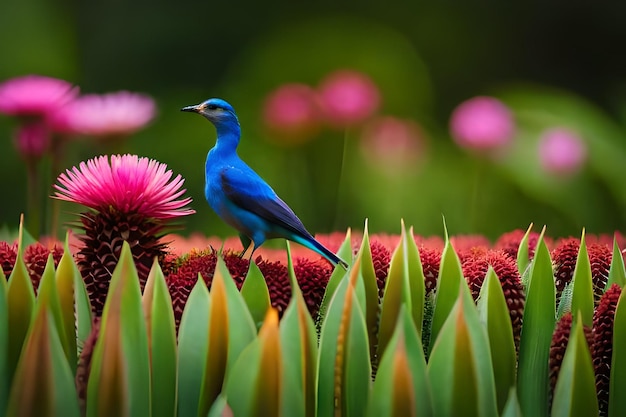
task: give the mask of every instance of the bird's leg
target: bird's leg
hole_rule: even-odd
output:
[[[243,251],[240,253],[239,258],[243,258],[243,257],[253,243],[251,239],[247,236],[244,234],[240,233],[239,236],[241,242],[243,247]]]

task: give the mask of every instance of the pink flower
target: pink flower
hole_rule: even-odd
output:
[[[31,158],[37,159],[43,156],[49,148],[51,140],[49,131],[43,123],[39,122],[34,122],[20,125],[14,137],[14,143],[19,153],[26,159]]]
[[[79,164],[79,168],[74,168],[63,173],[57,179],[60,184],[55,184],[56,191],[54,197],[59,199],[78,203],[99,211],[105,211],[111,208],[118,212],[133,213],[156,219],[166,219],[195,213],[195,211],[184,207],[191,202],[191,198],[178,199],[186,190],[181,188],[185,180],[179,175],[170,181],[173,175],[166,165],[144,157],[140,158],[135,155],[112,155],[110,163],[107,156],[101,156]]]
[[[578,170],[585,162],[587,155],[587,150],[584,141],[577,133],[565,128],[555,128],[545,131],[541,136],[539,146],[539,156],[542,167],[548,172],[560,175],[567,175],[572,174]]]
[[[74,98],[78,93],[78,88],[73,88],[72,84],[62,80],[45,76],[33,75],[27,75],[8,80],[0,85],[0,113],[15,116],[43,116]]]
[[[453,112],[450,121],[450,130],[452,136],[460,147],[479,150],[490,150],[502,147],[511,141],[515,132],[515,125],[510,109],[500,101],[491,97],[478,96],[461,103]]]
[[[363,130],[361,141],[361,149],[366,159],[371,165],[378,166],[386,170],[394,172],[413,166],[417,163],[424,147],[422,130],[418,124],[411,120],[402,119],[391,116],[377,117],[366,125]]]
[[[104,137],[109,136],[122,136],[130,134],[140,129],[146,125],[155,117],[156,107],[153,99],[145,95],[123,91],[101,95],[93,94],[82,96],[60,108],[50,116],[48,122],[53,130],[63,133],[96,136]]]
[[[319,99],[315,90],[306,85],[297,83],[290,83],[281,86],[269,94],[265,100],[263,112],[263,117],[266,125],[275,133],[281,135],[286,136],[294,142],[300,143],[314,135],[319,128],[321,117],[321,112],[319,103]]]
[[[327,120],[332,125],[338,127],[344,127],[362,122],[373,115],[378,109],[380,105],[380,94],[378,88],[372,80],[364,74],[353,70],[339,70],[327,76],[320,84],[319,90],[322,107]]]

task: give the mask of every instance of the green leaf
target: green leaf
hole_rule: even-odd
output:
[[[478,310],[481,320],[486,326],[491,353],[498,406],[498,410],[502,412],[510,395],[511,389],[515,387],[515,379],[517,360],[512,326],[509,312],[503,290],[499,280],[493,268],[490,266],[483,283],[478,301]]]
[[[76,321],[77,349],[81,351],[85,342],[91,333],[93,320],[91,305],[84,281],[75,263],[74,266],[74,277]],[[69,253],[69,246],[66,242],[66,252]]]
[[[62,347],[66,355],[66,360],[74,366],[77,359],[76,355],[69,352],[68,340],[65,336],[65,325],[61,310],[60,299],[56,283],[54,261],[51,253],[48,257],[40,283],[35,308],[47,308],[51,314],[55,322],[55,328],[58,329]]]
[[[257,334],[256,328],[251,314],[242,295],[236,285],[221,256],[218,260],[215,271],[221,273],[225,287],[228,312],[228,323],[229,327],[228,332],[228,356],[227,373],[233,365],[244,348],[248,346],[255,338]]]
[[[622,289],[615,311],[613,327],[613,341],[609,389],[609,417],[618,417],[626,415],[626,397],[623,390],[626,385],[626,294]]]
[[[517,381],[519,402],[524,415],[535,416],[539,417],[548,415],[548,402],[549,372],[548,365],[550,344],[555,324],[555,289],[550,254],[543,239],[545,227],[539,238],[534,258],[530,266],[530,272],[520,340],[520,344]]]
[[[412,317],[404,305],[400,309],[396,327],[393,335],[389,342],[380,362],[370,399],[368,410],[368,416],[428,416],[433,415],[430,387],[427,376],[425,359],[423,353],[423,349],[418,332],[414,325]]]
[[[580,313],[584,325],[591,327],[593,323],[594,297],[591,268],[585,241],[584,229],[580,241],[580,245],[576,264],[573,275],[572,310],[572,316],[575,317]]]
[[[500,417],[523,417],[522,413],[517,396],[515,387],[510,389],[508,398],[504,409]]]
[[[60,416],[78,417],[80,414],[74,379],[58,334],[53,316],[49,309],[50,305],[43,301],[38,308],[15,373],[8,404],[7,415]]]
[[[606,285],[605,290],[611,287],[611,286],[614,283],[618,284],[622,289],[626,283],[626,272],[622,255],[622,253],[617,243],[616,235],[614,236],[613,245],[612,261],[610,266],[608,280]]]
[[[232,411],[228,405],[226,397],[224,394],[220,394],[212,405],[207,417],[219,417],[230,416],[232,415]]]
[[[338,413],[344,416],[364,416],[367,401],[371,371],[367,328],[364,315],[357,297],[355,287],[359,278],[360,264],[358,257],[348,275],[339,285],[330,303],[328,312],[322,325],[319,355],[317,411],[319,417],[332,416]]]
[[[573,326],[556,384],[552,406],[552,417],[569,417],[578,416],[582,417],[597,416],[599,412],[596,391],[594,370],[590,353],[583,328],[584,321],[581,311],[577,311],[577,318],[572,325]]]
[[[179,328],[178,347],[177,404],[179,417],[196,417],[198,413],[200,397],[200,389],[206,364],[208,344],[208,320],[210,300],[208,289],[203,279],[199,277],[191,292],[185,305]]]
[[[422,335],[422,327],[424,319],[425,297],[425,278],[421,261],[419,250],[414,238],[413,226],[409,230],[407,242],[407,256],[409,272],[409,284],[410,284],[412,315],[418,334]]]
[[[11,382],[9,375],[8,357],[9,341],[9,327],[7,289],[7,280],[1,267],[0,269],[0,411],[4,412],[6,410]]]
[[[152,416],[172,416],[176,414],[176,338],[175,321],[172,306],[172,300],[162,271],[156,257],[145,285],[143,297],[143,306],[145,315],[150,348],[151,378],[152,387],[151,402]]]
[[[292,297],[280,323],[280,333],[283,362],[290,365],[283,368],[282,416],[299,416],[314,417],[316,412],[317,358],[318,354],[317,337],[314,323],[310,315],[295,277],[290,250],[288,244],[288,268],[292,290]]]
[[[271,305],[270,294],[264,276],[254,261],[252,259],[245,280],[241,289],[241,295],[246,303],[257,329],[259,329],[262,324],[266,314]]]
[[[320,306],[317,321],[318,328],[320,329],[330,302],[335,292],[341,281],[346,275],[346,271],[340,267],[336,267],[330,277],[325,290],[324,296],[320,304]],[[344,240],[337,253],[338,256],[350,264],[353,257],[351,239],[351,229],[348,229]]]
[[[76,314],[75,307],[76,302],[75,289],[76,274],[80,275],[74,261],[68,245],[69,233],[66,237],[64,252],[59,262],[56,274],[56,289],[58,294],[60,315],[62,326],[59,326],[59,332],[73,374],[76,374],[77,359],[78,355],[77,350]]]
[[[427,369],[433,396],[433,408],[436,415],[449,416],[494,416],[498,415],[494,378],[489,343],[485,329],[480,321],[477,311],[468,287],[463,280],[459,285],[457,300],[434,342]]]
[[[281,407],[283,365],[285,367],[281,354],[281,347],[277,311],[271,308],[268,312],[265,320],[257,338],[244,350],[232,369],[232,374],[227,383],[227,398],[231,400],[229,404],[235,416],[279,416]]]
[[[8,338],[7,367],[7,380],[12,380],[22,347],[30,325],[35,303],[35,296],[33,286],[23,260],[21,245],[19,245],[16,261],[13,270],[9,277],[7,290],[8,318]]]
[[[382,302],[378,338],[377,357],[381,358],[386,347],[395,331],[399,314],[402,308],[412,312],[412,303],[410,285],[407,235],[404,226],[403,221],[400,240],[392,255],[386,281],[384,294]]]
[[[446,240],[442,254],[435,296],[435,303],[431,325],[429,351],[431,350],[440,330],[451,311],[458,297],[461,282],[466,285],[464,280],[460,261],[452,246],[446,231]]]
[[[103,312],[99,337],[94,348],[87,391],[87,416],[124,415],[150,415],[150,394],[151,390],[149,353],[147,333],[143,309],[141,303],[141,293],[136,269],[128,242],[124,242],[118,263],[112,275],[108,293]]]
[[[527,286],[527,281],[528,275],[527,271],[530,264],[529,245],[529,238],[533,225],[531,222],[519,245],[517,255],[517,261],[518,269],[522,278],[523,284],[525,289]]]
[[[208,342],[207,355],[200,396],[199,415],[203,416],[207,414],[211,406],[222,390],[225,378],[229,349],[229,325],[230,321],[225,280],[233,281],[231,277],[223,272],[226,268],[222,258],[219,256],[211,284],[208,323]]]

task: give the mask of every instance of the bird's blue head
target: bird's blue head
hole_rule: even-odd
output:
[[[218,98],[211,98],[197,105],[188,106],[181,109],[181,111],[198,113],[203,116],[214,124],[219,131],[221,127],[226,127],[234,125],[239,126],[239,122],[234,109],[228,102]]]

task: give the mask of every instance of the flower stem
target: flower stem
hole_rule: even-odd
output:
[[[41,213],[39,201],[40,193],[40,183],[38,173],[38,164],[36,160],[30,159],[26,159],[27,183],[27,197],[26,216],[27,230],[35,239],[39,238],[41,223]]]
[[[348,151],[348,140],[349,132],[347,127],[344,131],[344,135],[342,155],[341,164],[337,186],[338,187],[336,208],[335,219],[333,229],[336,230],[339,228],[341,219],[341,214],[343,211],[345,204],[345,194],[344,190],[345,186],[345,180],[346,170]]]

